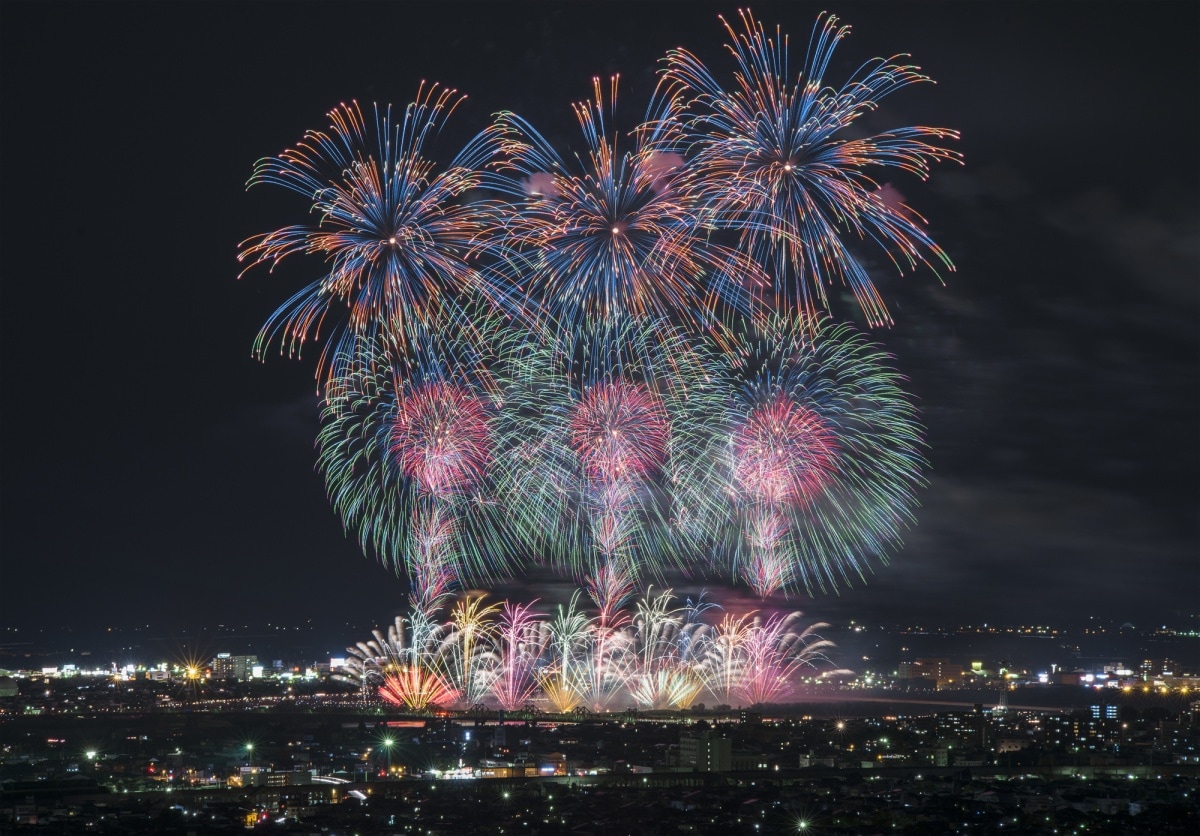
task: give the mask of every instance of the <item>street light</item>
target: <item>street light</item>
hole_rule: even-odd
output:
[[[247,742],[245,746],[247,752],[248,760],[248,765],[252,767],[253,765],[253,752],[254,744],[251,742]]]
[[[387,757],[387,774],[389,778],[391,775],[391,768],[392,764],[391,757],[391,751],[394,741],[394,739],[390,737],[385,737],[382,741],[382,745],[386,751]]]

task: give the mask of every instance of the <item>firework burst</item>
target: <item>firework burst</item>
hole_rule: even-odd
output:
[[[816,635],[815,631],[829,625],[815,624],[799,632],[795,629],[800,612],[764,617],[753,612],[738,617],[727,613],[705,638],[704,665],[697,669],[706,689],[717,699],[726,703],[762,704],[779,700],[790,693],[797,673],[824,660],[823,652],[833,645]]]
[[[654,474],[664,465],[669,435],[669,421],[662,403],[644,383],[619,380],[598,383],[587,388],[572,408],[568,420],[569,442],[590,481],[605,488]]]
[[[493,679],[491,695],[501,709],[512,711],[530,703],[539,692],[538,671],[550,640],[549,630],[532,610],[532,605],[522,605],[505,602],[493,634],[495,655],[498,662],[498,675]]]
[[[901,388],[902,377],[890,367],[890,358],[850,327],[821,318],[812,325],[791,317],[778,317],[728,358],[736,392],[730,411],[725,493],[731,498],[739,544],[733,548],[739,575],[762,597],[781,588],[800,586],[810,592],[864,577],[871,558],[886,560],[889,550],[898,546],[915,504],[914,491],[923,483],[920,427],[914,407]]]
[[[497,248],[514,271],[512,283],[523,282],[548,316],[553,338],[572,350],[575,334],[597,327],[611,334],[626,328],[627,322],[642,323],[672,318],[700,329],[714,324],[717,311],[747,309],[747,287],[766,283],[756,262],[731,248],[715,243],[699,223],[699,203],[675,184],[685,160],[673,148],[682,140],[678,122],[668,115],[674,104],[670,100],[624,141],[607,124],[616,105],[617,78],[613,78],[606,98],[599,79],[594,79],[594,99],[574,105],[588,151],[571,165],[526,121],[513,113],[501,113],[495,126],[505,145],[500,167],[510,178],[507,192],[525,199],[506,219]],[[641,329],[642,337],[655,338],[654,329]]]
[[[491,129],[480,133],[440,174],[427,156],[427,144],[465,97],[436,85],[423,86],[398,120],[389,106],[367,118],[355,101],[330,111],[330,132],[310,131],[296,147],[257,163],[248,185],[275,184],[310,198],[315,224],[290,226],[243,241],[238,261],[273,267],[294,253],[323,256],[328,272],[280,305],[261,330],[253,348],[259,358],[276,339],[282,351],[297,356],[306,341],[317,338],[327,316],[337,321],[345,310],[345,321],[335,326],[317,369],[334,375],[359,358],[358,346],[382,337],[395,342],[403,355],[424,343],[436,319],[448,316],[467,331],[474,327],[462,304],[468,300],[481,300],[506,308],[511,297],[476,263],[484,233],[496,226],[495,205],[467,200],[466,193],[481,186],[486,178],[483,168],[498,152],[497,138]]]
[[[694,190],[713,224],[739,232],[741,250],[769,267],[776,296],[808,314],[828,307],[827,287],[848,284],[870,325],[890,324],[891,319],[864,266],[849,248],[847,241],[869,241],[883,249],[901,272],[921,265],[954,268],[949,258],[925,233],[923,218],[868,175],[869,168],[898,169],[925,179],[933,162],[961,158],[939,142],[958,137],[955,131],[929,127],[905,127],[866,137],[848,137],[846,129],[894,91],[931,80],[901,56],[867,62],[838,89],[824,80],[835,48],[850,30],[830,14],[818,18],[799,76],[789,76],[788,39],[777,30],[773,36],[747,11],[740,11],[740,28],[722,18],[736,65],[733,87],[725,88],[699,59],[682,48],[669,52],[659,94],[665,101],[684,102],[682,115],[690,141],[686,190]]]
[[[494,427],[498,396],[479,353],[463,345],[464,335],[447,327],[426,343],[417,357],[398,357],[388,341],[376,341],[370,354],[360,347],[361,358],[328,384],[318,442],[318,468],[324,473],[331,502],[348,528],[357,529],[362,544],[374,550],[386,564],[406,573],[423,608],[435,607],[443,594],[470,579],[484,579],[507,572],[503,550],[489,547],[498,537],[489,470],[495,453]]]
[[[697,671],[703,661],[692,652],[696,647],[696,636],[703,633],[703,625],[694,618],[696,610],[690,607],[674,608],[672,592],[668,590],[657,596],[647,595],[638,602],[632,620],[632,665],[626,681],[630,696],[639,706],[650,708],[688,708],[702,690],[703,683]]]
[[[492,693],[495,681],[499,678],[501,659],[494,651],[496,643],[494,632],[497,628],[495,617],[500,608],[498,604],[484,605],[484,594],[472,594],[458,601],[451,610],[450,632],[445,643],[447,662],[451,683],[460,696],[460,701],[468,705],[482,704],[485,698]]]
[[[720,459],[717,443],[698,427],[723,412],[718,384],[705,369],[701,354],[679,329],[658,322],[655,343],[644,339],[638,326],[623,327],[619,346],[639,344],[653,348],[653,353],[628,357],[609,345],[601,328],[580,335],[589,349],[573,360],[549,346],[538,346],[514,365],[498,434],[504,458],[497,470],[498,488],[521,550],[563,568],[585,583],[605,618],[623,606],[643,576],[657,577],[668,564],[688,569],[692,532],[711,530],[695,521],[716,514],[714,499],[704,495],[695,475]]]
[[[397,398],[389,429],[388,451],[404,479],[411,480],[418,491],[443,500],[466,493],[482,482],[492,454],[490,427],[489,404],[469,389],[439,379],[403,387],[403,393]]]
[[[446,666],[446,628],[416,611],[407,619],[397,616],[385,635],[377,630],[373,632],[373,639],[347,649],[349,656],[343,678],[359,686],[365,693],[373,689],[387,702],[406,709],[420,711],[430,707],[451,705],[459,699]]]
[[[753,405],[735,432],[732,444],[734,463],[734,479],[740,490],[757,502],[782,505],[800,505],[816,494],[831,475],[836,465],[836,435],[815,411],[794,401],[789,393],[777,392],[767,400]]]
[[[583,650],[590,642],[589,635],[592,621],[579,607],[579,595],[576,591],[565,608],[560,604],[555,615],[548,624],[550,663],[539,670],[538,678],[539,685],[551,705],[561,713],[569,712],[582,705],[581,686],[583,676],[578,669],[581,665],[579,658]]]

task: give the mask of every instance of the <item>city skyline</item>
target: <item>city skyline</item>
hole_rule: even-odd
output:
[[[720,6],[651,5],[635,20],[617,4],[528,5],[535,21],[494,8],[450,5],[447,11],[377,11],[446,39],[420,39],[389,55],[383,26],[360,51],[339,43],[319,62],[305,48],[335,7],[151,7],[9,4],[4,8],[4,96],[27,122],[6,124],[4,149],[2,551],[0,555],[0,619],[6,624],[174,621],[179,630],[254,613],[387,622],[404,606],[407,586],[344,534],[314,466],[318,408],[313,377],[316,357],[251,359],[253,335],[277,303],[315,274],[312,262],[238,279],[237,243],[298,215],[295,200],[244,186],[255,160],[286,148],[340,101],[407,103],[423,78],[456,87],[470,97],[447,130],[446,149],[480,129],[495,110],[510,109],[569,136],[569,103],[588,96],[591,76],[621,72],[630,113],[641,112],[660,56],[681,43],[715,61],[721,54]],[[854,28],[832,74],[842,78],[868,57],[906,52],[939,83],[888,100],[889,121],[958,128],[965,167],[938,166],[928,182],[896,179],[958,266],[942,287],[928,272],[896,279],[886,268],[874,273],[897,323],[870,335],[894,354],[923,412],[931,467],[905,547],[862,586],[772,602],[813,620],[910,618],[1033,621],[1107,614],[1133,620],[1194,613],[1200,586],[1198,522],[1197,139],[1194,8],[1177,4],[1097,9],[1084,21],[1070,5],[1040,6],[1037,20],[1019,21],[1001,5],[849,4],[833,11]],[[538,573],[499,585],[493,598],[564,600],[574,584]],[[753,12],[802,44],[820,7],[762,4]],[[747,591],[696,578],[675,587],[744,609],[757,606]],[[1029,57],[995,66],[1016,37]],[[171,26],[183,44],[156,37]]]

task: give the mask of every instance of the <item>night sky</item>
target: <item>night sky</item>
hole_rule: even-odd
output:
[[[685,46],[727,77],[718,13],[736,14],[736,4],[670,3],[81,4],[6,2],[0,8],[1,392],[0,626],[26,629],[63,624],[82,629],[148,624],[179,633],[218,623],[385,623],[400,609],[407,588],[344,533],[314,466],[318,409],[311,357],[254,361],[250,343],[267,315],[321,269],[314,260],[238,278],[237,244],[251,235],[308,219],[305,201],[278,188],[244,189],[255,160],[293,145],[341,101],[408,103],[424,78],[469,94],[435,147],[446,161],[501,108],[524,114],[563,150],[580,145],[569,103],[590,95],[592,75],[622,74],[621,115],[635,125],[653,88],[657,62],[670,47]],[[865,59],[905,52],[939,83],[901,91],[873,119],[877,128],[922,124],[959,128],[966,166],[939,165],[928,182],[891,176],[958,266],[943,287],[929,272],[899,278],[882,262],[874,276],[898,323],[874,334],[909,378],[927,426],[931,480],[905,547],[862,586],[789,602],[815,621],[1067,623],[1091,616],[1137,623],[1177,622],[1200,607],[1200,6],[1194,3],[757,3],[755,16],[791,34],[797,66],[817,13],[828,8],[854,27],[826,79],[838,84]],[[506,589],[525,598],[562,596],[565,587],[538,576]]]

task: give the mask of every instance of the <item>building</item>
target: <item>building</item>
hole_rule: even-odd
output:
[[[907,662],[901,662],[898,671],[898,678],[902,680],[922,680],[934,683],[938,688],[951,687],[962,683],[964,676],[964,671],[961,665],[957,665],[944,658],[922,658]]]
[[[679,761],[681,767],[689,767],[698,772],[724,772],[732,770],[732,741],[727,738],[715,736],[710,730],[692,735],[682,735],[680,739]]]
[[[219,680],[232,679],[243,681],[249,680],[258,664],[257,655],[237,656],[226,653],[220,653],[212,660],[212,677]]]

